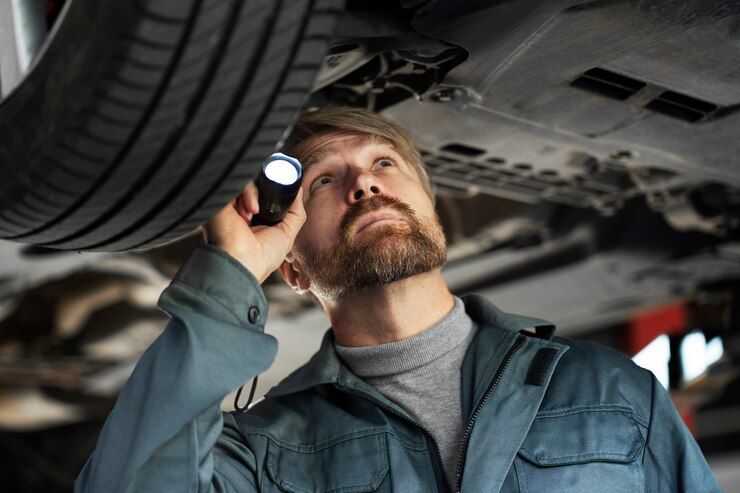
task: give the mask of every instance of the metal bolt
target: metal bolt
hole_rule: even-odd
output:
[[[451,88],[445,88],[439,90],[433,94],[432,98],[436,101],[441,102],[448,102],[452,101],[455,97],[456,93],[455,89]]]
[[[632,152],[629,150],[617,150],[613,152],[612,151],[611,157],[618,160],[625,161],[623,160],[628,160],[632,158]]]
[[[371,83],[370,93],[371,92],[375,94],[381,94],[385,92],[386,88],[386,80],[382,79],[374,79]]]
[[[334,68],[341,63],[343,57],[340,53],[340,55],[333,55],[329,56],[325,59],[325,63],[326,67],[330,68]]]
[[[426,72],[426,68],[424,65],[418,64],[413,64],[412,73],[415,74],[423,74]]]

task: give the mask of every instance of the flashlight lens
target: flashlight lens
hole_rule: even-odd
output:
[[[289,185],[294,183],[298,178],[298,172],[293,164],[284,160],[274,160],[267,164],[264,171],[266,177],[273,181],[283,185]]]

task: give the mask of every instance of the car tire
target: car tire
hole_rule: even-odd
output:
[[[334,0],[68,0],[42,55],[24,81],[0,105],[0,238],[44,247],[69,250],[114,251],[150,248],[184,236],[202,224],[239,192],[282,138],[304,104],[322,60],[343,2]]]

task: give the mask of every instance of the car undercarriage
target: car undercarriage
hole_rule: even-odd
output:
[[[296,108],[349,105],[376,111],[407,129],[414,138],[436,188],[437,207],[450,249],[443,276],[453,294],[480,293],[502,309],[554,321],[561,336],[584,338],[610,345],[633,356],[662,336],[669,342],[668,382],[679,408],[693,419],[695,435],[707,456],[735,457],[740,449],[737,388],[740,383],[740,148],[740,2],[530,0],[487,2],[405,0],[400,2],[348,2],[339,10],[324,49]],[[62,485],[77,472],[118,392],[139,355],[163,328],[166,318],[154,308],[157,297],[199,237],[193,226],[223,205],[234,185],[213,185],[211,195],[202,192],[201,207],[168,230],[169,237],[140,233],[158,220],[146,211],[119,218],[118,209],[70,222],[76,227],[49,226],[50,233],[29,220],[0,197],[0,274],[0,393],[0,447],[6,473],[21,471],[18,485]],[[309,357],[328,321],[306,297],[297,297],[275,273],[263,285],[270,303],[271,329],[281,342],[280,359],[260,382],[259,395]],[[288,116],[274,123],[269,142],[241,148],[242,136],[232,136],[234,179],[254,176],[257,161],[277,147],[295,110],[275,110]],[[691,379],[681,347],[691,334],[702,334],[704,342],[721,341],[722,354]],[[23,167],[6,161],[18,150],[0,147],[0,172],[6,181]],[[68,437],[82,452],[54,466],[47,462],[64,451],[59,437]],[[0,92],[0,110],[12,106],[15,95]],[[298,320],[306,329],[299,341],[288,328]],[[70,2],[51,2],[56,16]],[[0,112],[0,131],[14,123]],[[230,72],[213,70],[212,77],[228,77]],[[31,478],[37,470],[46,471],[38,482]],[[137,202],[123,195],[123,208]],[[171,196],[184,207],[187,198]]]

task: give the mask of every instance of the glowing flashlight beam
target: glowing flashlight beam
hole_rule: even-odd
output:
[[[283,185],[292,185],[298,178],[298,171],[292,163],[284,160],[274,160],[265,166],[265,175],[271,180]]]

